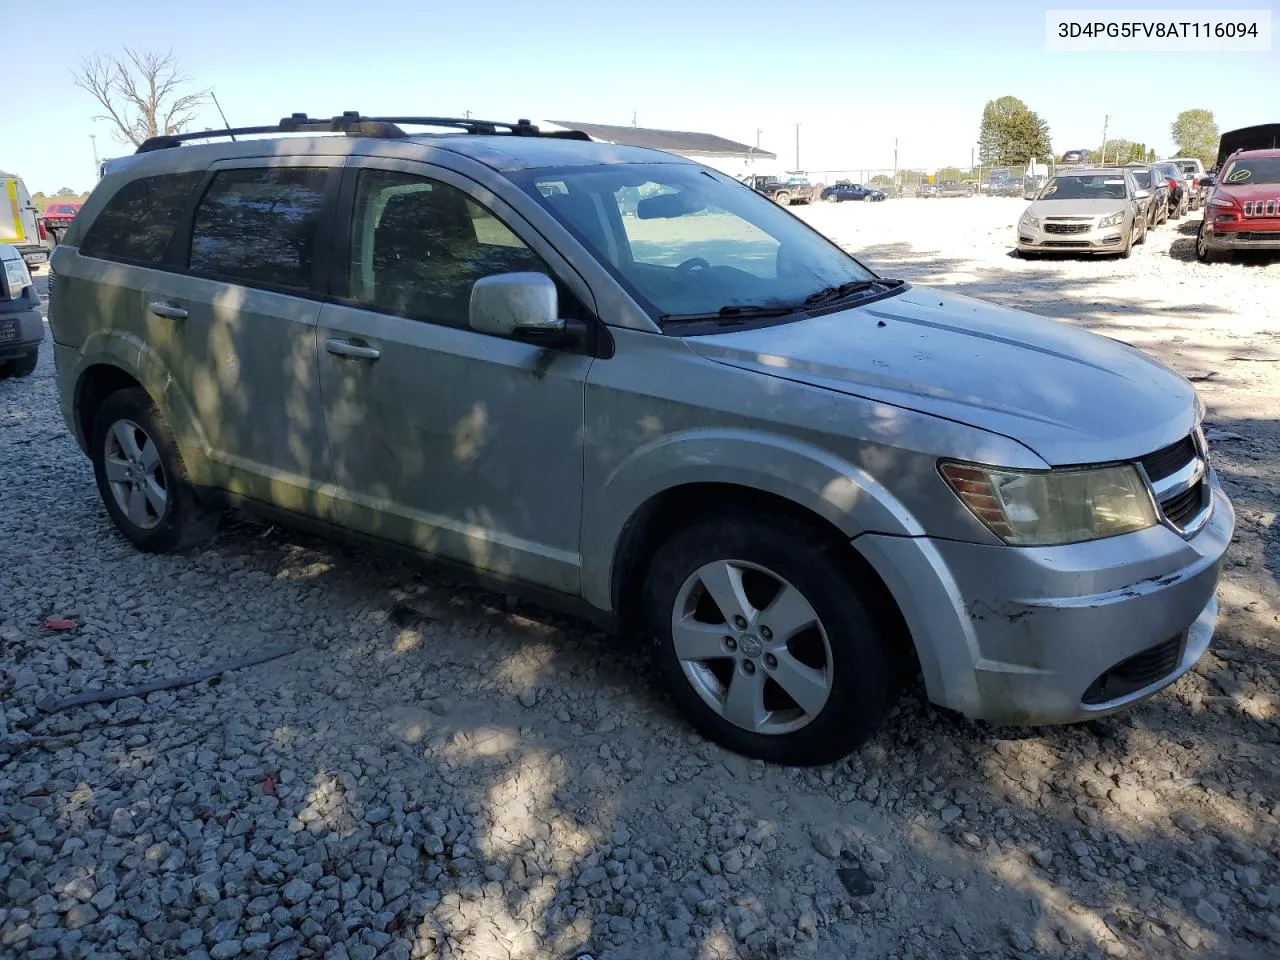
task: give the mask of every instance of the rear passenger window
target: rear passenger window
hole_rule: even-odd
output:
[[[195,214],[190,251],[191,271],[290,289],[309,288],[328,170],[320,168],[257,168],[222,171],[215,175]]]
[[[199,171],[146,177],[127,183],[110,199],[89,228],[80,246],[80,254],[93,257],[133,262],[144,265],[160,265],[191,195],[205,174]]]

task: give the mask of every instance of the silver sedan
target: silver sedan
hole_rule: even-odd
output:
[[[1144,242],[1148,226],[1143,206],[1150,193],[1140,188],[1129,171],[1123,168],[1080,169],[1060,174],[1049,181],[1021,217],[1017,226],[1017,250],[1022,257],[1032,257],[1043,253],[1068,252],[1129,256],[1134,245]]]

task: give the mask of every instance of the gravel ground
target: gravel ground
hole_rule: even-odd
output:
[[[1129,261],[1022,261],[1007,254],[1020,202],[979,198],[802,207],[795,210],[882,271],[1066,318],[1144,347],[1201,381],[1217,463],[1237,502],[1240,524],[1220,593],[1224,613],[1213,652],[1172,688],[1132,712],[1087,726],[1012,731],[954,721],[909,692],[874,741],[839,765],[807,771],[768,767],[730,755],[690,734],[636,652],[575,622],[408,567],[254,522],[230,521],[206,551],[174,558],[139,555],[112,531],[84,460],[59,419],[49,356],[31,379],[0,383],[0,955],[11,957],[495,958],[560,960],[586,947],[602,960],[888,957],[1273,957],[1280,955],[1280,638],[1276,510],[1280,341],[1271,315],[1280,299],[1280,262],[1199,266],[1190,251],[1196,217],[1158,229]],[[37,700],[184,674],[280,643],[297,652],[195,685],[47,714]],[[49,629],[48,617],[69,618],[72,630]]]

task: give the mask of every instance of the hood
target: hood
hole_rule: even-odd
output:
[[[1195,389],[1188,381],[1135,348],[1058,321],[927,288],[914,287],[901,294],[823,316],[747,331],[687,338],[689,347],[707,359],[776,377],[865,398],[968,424],[1021,442],[1052,466],[1135,459],[1188,435],[1198,418]]]
[[[1030,205],[1028,212],[1032,217],[1099,217],[1126,210],[1126,201],[1122,199],[1103,199],[1051,199],[1037,200]]]

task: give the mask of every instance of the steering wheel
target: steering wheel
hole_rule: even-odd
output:
[[[682,262],[675,268],[674,275],[678,277],[682,277],[690,273],[691,271],[709,269],[711,266],[708,261],[700,257],[693,257]]]

